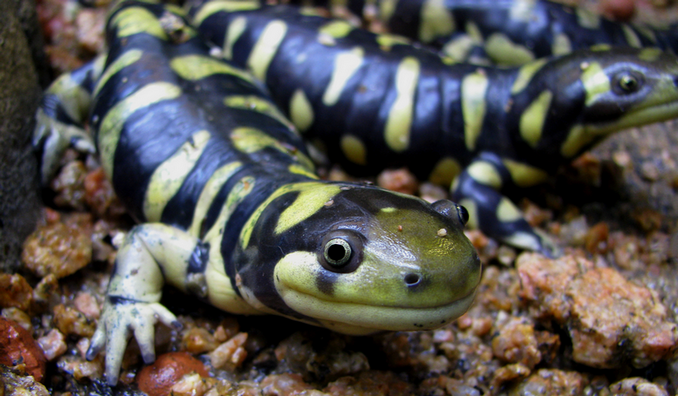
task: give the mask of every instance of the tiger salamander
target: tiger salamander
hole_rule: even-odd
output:
[[[45,152],[46,163],[71,142],[85,151],[89,147],[81,126],[89,123],[104,170],[121,200],[140,224],[130,230],[118,251],[101,318],[86,355],[89,360],[105,349],[107,383],[115,385],[129,335],[135,335],[145,363],[154,361],[154,323],[177,325],[176,317],[158,302],[165,282],[229,312],[240,314],[275,314],[348,334],[368,334],[385,330],[413,330],[439,328],[464,313],[472,302],[482,269],[475,249],[462,232],[469,213],[448,199],[431,203],[364,184],[319,181],[299,134],[273,104],[256,78],[229,63],[210,57],[210,49],[186,23],[178,9],[148,1],[126,0],[117,5],[109,16],[106,32],[109,49],[106,56],[72,73],[63,75],[49,88],[38,116],[37,143]]]

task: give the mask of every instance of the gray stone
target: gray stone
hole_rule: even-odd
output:
[[[31,1],[4,0],[0,2],[0,236],[0,272],[13,272],[20,266],[20,257],[23,240],[34,228],[39,209],[39,193],[37,161],[30,144],[34,125],[34,115],[40,99],[41,92],[27,39],[18,17],[18,10],[30,5]]]

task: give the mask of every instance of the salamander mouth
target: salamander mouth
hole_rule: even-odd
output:
[[[678,99],[662,104],[638,108],[633,110],[629,110],[621,117],[616,120],[598,125],[594,123],[588,127],[590,131],[598,135],[604,135],[619,130],[664,121],[678,117]]]
[[[294,310],[319,321],[323,326],[342,333],[358,335],[369,334],[381,331],[408,331],[425,330],[438,328],[452,321],[465,313],[473,301],[475,294],[475,289],[469,294],[447,304],[427,307],[421,307],[370,305],[348,302],[324,300],[314,295],[288,288],[278,291],[288,306]]]

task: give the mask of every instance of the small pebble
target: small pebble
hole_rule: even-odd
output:
[[[649,161],[645,161],[641,166],[640,173],[643,178],[649,181],[656,181],[659,177],[659,171],[656,165]]]
[[[647,379],[636,377],[629,377],[608,386],[612,396],[668,396],[668,392],[660,386],[646,380]]]
[[[195,372],[203,377],[208,377],[209,374],[203,363],[186,352],[172,352],[161,355],[152,365],[144,367],[137,376],[138,388],[150,396],[166,396],[170,395],[172,386],[180,380],[184,375]]]
[[[31,303],[33,290],[26,280],[21,275],[15,274],[4,274],[0,274],[0,308],[6,308],[13,307],[25,311],[29,308]]]
[[[410,171],[405,168],[401,168],[395,170],[389,169],[382,171],[377,178],[377,184],[381,187],[389,190],[412,195],[418,190],[418,182],[415,176]]]
[[[635,0],[600,0],[600,4],[599,6],[602,14],[616,21],[623,22],[629,22],[634,17],[636,10]]]
[[[39,343],[44,353],[47,360],[51,361],[62,355],[67,351],[67,347],[65,337],[60,331],[56,329],[52,329],[48,334],[38,339],[38,343]]]
[[[45,368],[46,360],[43,351],[37,341],[33,338],[31,333],[12,320],[0,317],[0,364],[11,367],[19,365],[19,370],[24,371],[35,378],[36,381],[41,381],[45,373]]]
[[[67,224],[63,222],[52,223],[38,228],[25,241],[21,259],[29,269],[39,277],[44,277],[51,274],[58,278],[62,278],[73,273],[87,265],[91,261],[92,253],[92,244],[89,231],[91,225],[91,217],[88,225],[81,227],[76,224]],[[74,222],[79,224],[79,219]]]

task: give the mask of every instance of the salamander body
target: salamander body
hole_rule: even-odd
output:
[[[341,149],[328,151],[331,158],[339,162],[352,173],[373,173],[386,167],[407,165],[419,178],[446,185],[454,181],[453,198],[469,209],[472,223],[491,236],[520,247],[551,254],[552,246],[526,223],[519,211],[502,193],[542,182],[562,164],[571,160],[611,133],[630,127],[678,116],[677,57],[654,48],[639,49],[583,50],[558,58],[543,58],[513,69],[455,63],[446,58],[394,36],[374,34],[351,26],[348,22],[330,19],[291,6],[260,6],[257,2],[216,0],[203,3],[192,11],[193,22],[203,36],[220,47],[224,57],[250,70],[267,85],[275,101],[309,140],[321,140],[326,147]]]
[[[678,49],[678,35],[674,25],[661,28],[635,24],[615,22],[583,8],[576,8],[545,0],[381,0],[376,2],[379,17],[392,33],[399,34],[433,46],[449,53],[463,54],[474,46],[482,46],[494,62],[506,65],[517,65],[551,55],[563,55],[581,49],[619,47],[653,47],[675,53]],[[348,2],[348,6],[357,13],[362,13],[367,2],[353,0]]]

